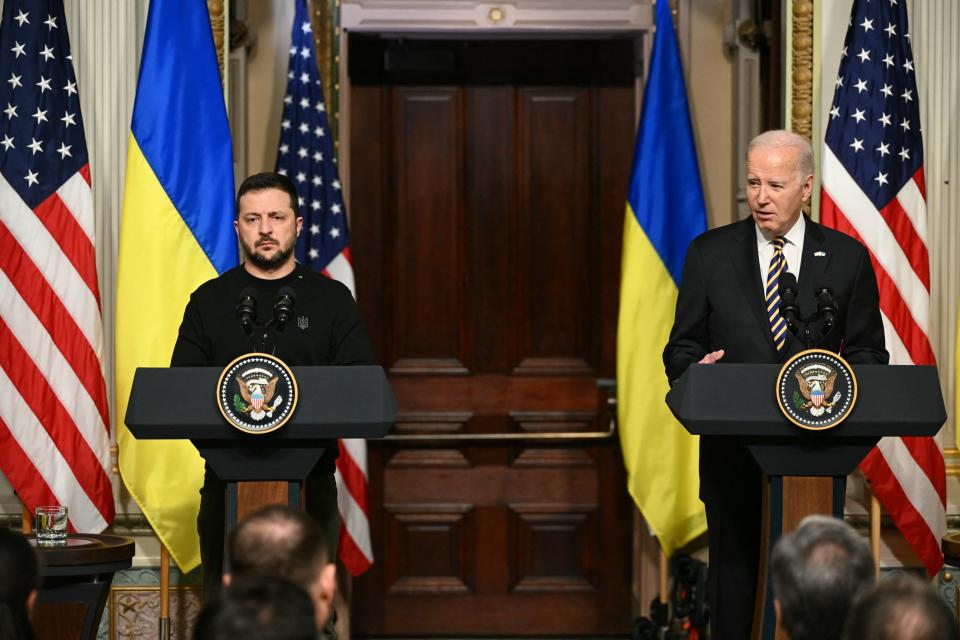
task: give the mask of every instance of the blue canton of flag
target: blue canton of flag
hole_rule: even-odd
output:
[[[905,5],[897,0],[878,0],[858,3],[847,32],[826,135],[826,143],[878,210],[886,206],[923,165],[923,155],[917,87]]]
[[[0,80],[3,84],[0,94],[1,136],[0,171],[19,196],[33,209],[88,163],[75,75],[73,71],[62,3],[46,0],[8,1],[4,3],[0,43]]]
[[[275,170],[293,179],[298,191],[300,213],[304,221],[304,230],[296,245],[296,258],[314,270],[322,271],[342,282],[354,291],[352,271],[349,267],[350,260],[347,223],[322,87],[318,70],[310,20],[303,0],[297,0],[292,32],[287,89],[284,99],[280,141]]]

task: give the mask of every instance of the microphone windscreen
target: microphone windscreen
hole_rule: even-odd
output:
[[[285,286],[280,288],[278,292],[278,300],[284,297],[288,297],[291,302],[295,302],[296,296],[294,289],[288,286]]]
[[[788,271],[784,271],[780,276],[780,280],[779,287],[781,291],[790,291],[795,292],[797,288],[797,280],[795,275]]]

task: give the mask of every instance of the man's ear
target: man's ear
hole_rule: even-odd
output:
[[[232,579],[232,574],[228,573],[224,573],[223,577],[222,578],[222,583],[225,587],[229,587],[231,583]]]
[[[29,594],[27,600],[27,608],[28,614],[32,613],[37,597],[37,593],[38,595],[37,589],[33,589]]]
[[[320,578],[321,596],[324,600],[332,605],[336,591],[336,563],[329,563],[324,566],[320,573]]]

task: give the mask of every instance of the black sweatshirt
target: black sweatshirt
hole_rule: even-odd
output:
[[[277,280],[263,280],[251,275],[241,265],[202,285],[193,292],[186,307],[171,361],[171,366],[225,366],[240,355],[261,350],[261,341],[266,331],[268,346],[264,351],[273,354],[290,366],[318,365],[329,366],[373,364],[374,358],[367,333],[360,319],[358,308],[349,291],[345,286],[297,263],[293,272]],[[272,316],[278,291],[285,286],[292,288],[296,295],[293,316],[281,332],[263,329]],[[256,296],[258,325],[252,339],[246,335],[236,315],[240,294],[247,287],[253,287]],[[333,473],[332,462],[339,450],[332,445],[316,470],[321,473]],[[304,388],[300,393],[310,393]]]

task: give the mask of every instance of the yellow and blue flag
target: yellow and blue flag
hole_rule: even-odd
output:
[[[656,2],[656,29],[635,149],[625,217],[617,351],[618,412],[621,444],[628,476],[628,490],[668,556],[706,530],[705,510],[698,496],[698,441],[683,430],[663,401],[668,388],[661,355],[671,329],[684,258],[690,241],[706,229],[706,216],[679,50],[667,1]]]
[[[184,441],[137,441],[122,423],[135,368],[168,366],[185,305],[193,289],[238,263],[238,247],[232,221],[234,188],[231,140],[207,5],[203,0],[151,0],[129,141],[119,250],[116,328],[116,386],[120,472],[125,485],[180,568],[186,572],[200,564],[196,522],[204,463],[191,443]]]

